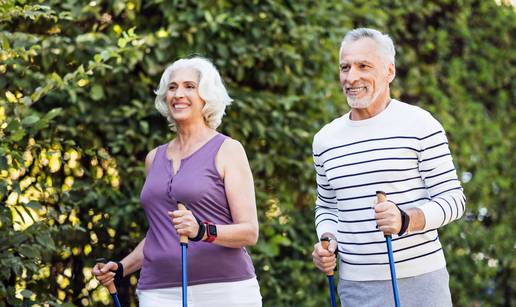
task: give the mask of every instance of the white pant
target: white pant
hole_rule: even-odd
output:
[[[256,278],[252,278],[244,281],[230,282],[212,283],[189,286],[187,291],[189,307],[262,307],[262,298],[260,292],[259,285]],[[169,307],[182,306],[182,287],[174,287],[169,288],[146,290],[136,290],[138,297],[140,307],[149,307],[164,306]]]

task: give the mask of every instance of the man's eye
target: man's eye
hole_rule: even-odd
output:
[[[348,71],[349,70],[349,66],[345,65],[347,66],[341,66],[341,71]]]

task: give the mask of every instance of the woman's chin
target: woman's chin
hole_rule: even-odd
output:
[[[188,120],[192,117],[190,112],[186,111],[173,111],[171,115],[173,119],[177,122]]]

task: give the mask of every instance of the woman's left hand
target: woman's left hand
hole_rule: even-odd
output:
[[[176,230],[179,235],[185,235],[190,238],[195,238],[199,230],[199,224],[194,216],[191,211],[187,210],[176,210],[174,211],[169,211],[168,214]]]

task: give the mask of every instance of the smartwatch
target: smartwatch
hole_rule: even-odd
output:
[[[217,230],[216,225],[208,221],[205,221],[204,223],[205,225],[207,237],[204,241],[209,242],[213,242],[217,237]]]

